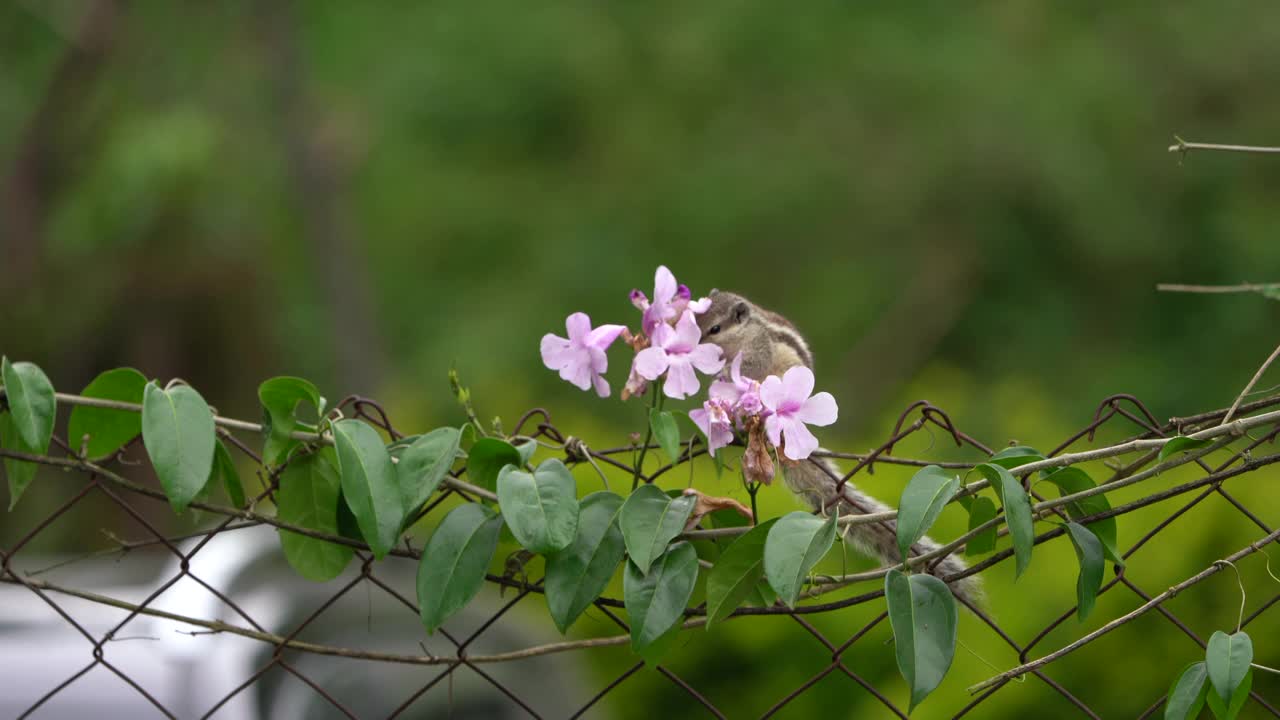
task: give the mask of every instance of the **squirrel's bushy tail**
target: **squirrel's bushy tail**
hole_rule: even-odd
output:
[[[840,516],[878,513],[894,509],[860,491],[850,482],[846,482],[836,503],[837,478],[842,476],[835,465],[826,459],[812,458],[808,461],[786,467],[783,473],[788,487],[813,509],[837,507]],[[880,522],[846,526],[840,529],[847,542],[866,555],[876,558],[889,565],[898,565],[901,561],[896,535],[896,520],[887,520]],[[976,576],[971,576],[951,583],[950,588],[957,597],[976,605],[982,598],[981,580]],[[963,571],[968,565],[951,553],[939,562],[930,561],[924,571],[941,578]],[[937,549],[941,545],[927,537],[923,537],[911,547],[911,555],[921,555]]]

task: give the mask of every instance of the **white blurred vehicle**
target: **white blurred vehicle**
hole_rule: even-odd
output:
[[[134,682],[177,718],[201,718],[230,695],[212,717],[250,720],[346,717],[304,681],[277,665],[238,692],[273,657],[273,644],[139,614],[102,646],[104,663],[94,665],[94,645],[38,594],[20,585],[0,582],[0,718],[18,717],[57,686],[72,679],[30,715],[34,718],[120,720],[164,716],[155,706],[111,668]],[[341,577],[323,585],[303,580],[285,563],[275,530],[264,526],[220,533],[191,559],[190,573],[229,598],[266,632],[287,636],[360,572],[355,559]],[[428,639],[414,611],[382,589],[362,581],[321,613],[296,638],[307,642],[386,653],[422,655],[424,646],[436,655],[453,656],[453,646],[439,633]],[[283,659],[359,717],[386,717],[446,668],[423,666],[334,657],[286,650]],[[31,578],[139,604],[181,571],[172,553],[134,551],[118,562],[113,557],[82,561]],[[545,717],[566,717],[593,694],[570,653],[481,666],[484,671]],[[399,718],[528,718],[528,714],[478,674],[462,666],[415,701]],[[473,654],[507,651],[559,640],[539,602],[519,603],[467,648]],[[251,623],[191,577],[182,577],[147,606],[159,610],[252,628]],[[128,611],[55,592],[45,594],[97,641],[128,616]],[[460,640],[489,619],[503,604],[487,589],[445,627]],[[399,558],[375,564],[375,576],[406,598],[414,598],[414,563]],[[12,564],[17,574],[48,566],[59,559],[17,553]],[[196,543],[188,541],[180,547],[187,553]]]

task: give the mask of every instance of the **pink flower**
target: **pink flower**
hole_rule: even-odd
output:
[[[652,336],[652,345],[636,354],[633,367],[636,373],[649,380],[655,380],[665,372],[667,377],[662,390],[666,395],[675,399],[682,399],[698,392],[700,386],[694,368],[706,374],[713,374],[720,371],[724,365],[721,348],[709,343],[699,344],[700,332],[691,310],[686,310],[674,328],[665,323],[659,323]]]
[[[763,405],[774,413],[765,419],[765,428],[771,443],[779,447],[785,434],[784,454],[788,458],[795,461],[806,459],[819,446],[818,441],[805,425],[827,426],[836,421],[838,412],[837,405],[830,393],[822,392],[810,397],[814,386],[814,376],[811,370],[801,365],[788,369],[783,377],[770,376],[761,384],[760,397]]]
[[[732,411],[739,415],[739,420],[743,417],[760,414],[762,407],[759,394],[761,383],[751,378],[741,375],[742,354],[740,350],[732,361],[730,372],[731,381],[717,380],[712,384],[708,395],[713,399],[725,400],[731,407]]]
[[[608,397],[610,393],[609,385],[600,375],[607,370],[607,358],[605,351],[626,328],[621,325],[603,325],[592,330],[589,318],[585,313],[578,312],[570,315],[566,320],[567,339],[548,333],[541,339],[541,353],[544,364],[550,369],[559,371],[560,377],[586,391],[593,386],[600,397]]]
[[[734,436],[730,415],[731,405],[721,400],[711,399],[704,402],[703,407],[689,411],[689,417],[706,436],[708,440],[708,449],[713,455],[718,449],[732,443]]]
[[[658,326],[681,316],[687,308],[696,313],[705,313],[710,306],[710,298],[703,298],[696,302],[691,302],[691,292],[686,285],[678,285],[674,276],[666,266],[659,266],[655,274],[654,298],[651,304],[644,293],[637,289],[633,289],[630,294],[631,303],[643,312],[642,328],[644,333],[652,337]]]

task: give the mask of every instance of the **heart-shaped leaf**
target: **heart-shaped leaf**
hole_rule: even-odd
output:
[[[969,508],[969,519],[968,530],[972,531],[996,517],[997,513],[995,504],[992,500],[984,496],[977,496],[972,498]],[[970,556],[979,555],[992,551],[996,545],[998,527],[993,525],[971,539],[966,544],[965,555]]]
[[[1220,700],[1229,705],[1234,694],[1249,671],[1253,656],[1252,642],[1248,634],[1242,631],[1229,635],[1221,631],[1215,631],[1207,644],[1206,659],[1207,671],[1212,687]]]
[[[672,498],[655,485],[647,484],[640,487],[628,497],[620,511],[619,523],[631,561],[635,564],[642,574],[647,574],[653,561],[665,551],[669,543],[684,530],[685,525],[696,504],[696,496],[686,495]]]
[[[1046,474],[1044,478],[1058,487],[1062,496],[1074,494],[1094,488],[1096,484],[1086,472],[1077,467],[1065,467]],[[1086,526],[1102,541],[1105,554],[1115,563],[1123,566],[1124,562],[1117,549],[1117,518],[1111,517],[1089,522]],[[1068,515],[1073,519],[1078,519],[1109,511],[1111,506],[1105,495],[1100,494],[1069,502],[1066,506]]]
[[[295,442],[289,435],[298,427],[297,406],[303,402],[308,402],[314,407],[318,417],[323,411],[325,402],[314,384],[302,378],[282,376],[269,379],[260,384],[258,394],[264,413],[264,431],[266,435],[263,456],[264,464],[277,465],[282,462]]]
[[[954,598],[944,582],[928,574],[905,575],[894,568],[887,573],[885,588],[889,617],[894,637],[896,659],[900,672],[911,688],[910,712],[940,684],[952,664],[957,639],[958,615]]]
[[[547,556],[545,586],[548,608],[558,628],[563,634],[581,614],[606,588],[625,552],[625,543],[616,522],[618,512],[623,504],[623,498],[611,492],[601,491],[589,495],[581,500],[576,537],[570,545]]]
[[[47,451],[52,435],[56,409],[55,393],[52,385],[42,370],[34,364],[27,362],[10,363],[6,356],[0,359],[0,377],[3,381],[8,407],[13,420],[13,426],[21,439],[24,447],[34,454],[43,454]]]
[[[78,405],[72,408],[68,424],[68,440],[75,450],[79,451],[83,436],[88,435],[87,455],[92,458],[102,457],[114,452],[141,433],[141,417],[139,412]],[[138,371],[132,368],[117,368],[100,374],[79,393],[85,397],[131,403],[141,405],[143,400],[146,378]]]
[[[421,507],[433,494],[452,467],[458,453],[461,435],[457,428],[446,427],[437,429],[422,435],[400,453],[396,469],[397,481],[402,495],[406,502],[405,512],[410,513]]]
[[[780,518],[768,531],[764,551],[764,573],[770,585],[784,603],[793,608],[811,570],[833,545],[836,534],[836,514],[825,520],[804,511],[794,511]]]
[[[331,448],[324,448],[320,453],[295,457],[280,475],[278,491],[276,495],[277,513],[280,519],[291,524],[333,535],[339,535],[338,514],[341,485],[334,452]],[[282,529],[278,533],[286,558],[292,567],[307,579],[321,582],[330,580],[342,573],[353,555],[354,548]]]
[[[707,577],[706,589],[707,605],[707,628],[727,617],[755,592],[764,576],[764,549],[770,530],[777,521],[776,517],[757,526],[739,537],[722,552]]]
[[[497,492],[500,506],[508,526],[519,543],[531,552],[546,553],[558,551],[572,543],[577,532],[579,505],[576,495],[576,484],[571,473],[560,460],[553,458],[545,461],[531,474],[510,465],[503,468],[497,479]]]
[[[34,478],[39,466],[32,462],[6,457],[3,463],[7,477],[10,496],[9,510],[11,511]],[[15,427],[11,414],[5,412],[0,414],[0,447],[34,454],[32,449],[27,447]]]
[[[949,501],[954,497],[960,486],[959,475],[949,473],[934,464],[923,468],[914,475],[904,489],[900,499],[897,526],[897,540],[900,556],[905,559],[911,556],[910,547],[925,535]]]
[[[242,483],[234,462],[228,450],[220,439],[216,443],[214,460],[209,483],[221,482],[229,500],[234,507],[241,508],[246,507],[246,498]]]
[[[1200,661],[1188,665],[1175,681],[1169,692],[1164,714],[1165,720],[1195,720],[1199,715],[1206,701],[1208,690],[1206,662]]]
[[[1243,679],[1231,697],[1229,702],[1224,702],[1211,687],[1206,694],[1207,703],[1215,718],[1219,720],[1236,720],[1248,699],[1251,689],[1253,673],[1252,669],[1245,674]]]
[[[1015,579],[1021,575],[1030,562],[1034,545],[1033,516],[1029,497],[1019,481],[1004,467],[985,462],[974,468],[987,479],[999,497],[1003,506],[1013,543],[1015,555]]]
[[[1213,441],[1209,439],[1198,439],[1185,436],[1176,436],[1163,445],[1159,453],[1158,462],[1163,462],[1177,453],[1195,450],[1210,445]]]
[[[440,524],[424,548],[417,577],[417,594],[422,622],[428,634],[432,634],[444,621],[466,605],[476,594],[482,585],[490,562],[496,549],[502,525],[502,517],[481,503],[467,503],[453,509]]]
[[[207,484],[212,469],[216,440],[214,419],[210,408],[197,391],[187,385],[179,385],[164,391],[154,382],[149,382],[144,389],[142,420],[143,441],[161,484],[175,511],[180,514]]]
[[[381,559],[398,540],[405,513],[404,504],[391,458],[376,430],[364,421],[349,419],[333,423],[333,434],[337,451],[343,495],[357,521],[362,534],[377,559]]]
[[[654,409],[650,411],[650,426],[655,438],[670,462],[674,463],[680,454],[680,443],[679,430],[675,418],[671,412]]]
[[[1080,568],[1077,583],[1077,595],[1078,599],[1077,616],[1081,622],[1089,615],[1095,604],[1097,595],[1102,583],[1104,567],[1104,549],[1099,539],[1086,527],[1074,522],[1068,522],[1067,529],[1077,556]]]
[[[624,603],[630,618],[633,650],[643,654],[648,647],[664,636],[680,619],[692,594],[698,571],[697,555],[691,544],[683,542],[673,546],[655,560],[649,572],[643,572],[633,563],[628,563],[624,576]]]
[[[497,477],[502,468],[509,464],[524,468],[523,459],[520,452],[508,442],[494,438],[478,438],[468,451],[467,470],[467,478],[470,483],[491,490],[495,490]]]
[[[1014,446],[1003,449],[992,456],[987,462],[1009,469],[1033,462],[1043,460],[1044,456],[1037,449],[1026,446]]]

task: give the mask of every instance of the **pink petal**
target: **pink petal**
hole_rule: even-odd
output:
[[[826,426],[836,422],[838,415],[838,408],[834,397],[828,392],[822,392],[811,396],[794,415],[795,418],[805,423],[818,426]]]
[[[648,331],[650,335],[652,346],[667,348],[671,347],[676,341],[676,332],[671,326],[659,320],[655,327]]]
[[[672,349],[685,352],[693,350],[701,338],[701,333],[693,313],[686,311],[679,319],[675,328],[675,341],[667,346]]]
[[[559,370],[571,362],[573,355],[571,341],[549,333],[542,337],[540,349],[543,361],[547,368],[553,370]]]
[[[688,414],[691,421],[706,435],[710,436],[709,427],[709,414],[705,407],[690,410]]]
[[[669,303],[675,295],[677,290],[677,285],[676,280],[670,270],[665,266],[658,266],[655,276],[654,305],[663,305]]]
[[[607,324],[598,327],[588,333],[584,342],[587,346],[602,350],[606,350],[626,328],[622,325]]]
[[[714,400],[722,400],[732,405],[737,403],[740,396],[740,392],[736,385],[730,382],[720,380],[716,380],[712,384],[709,390],[709,397]]]
[[[693,301],[688,304],[688,310],[689,310],[697,314],[705,313],[711,307],[711,298],[705,297],[695,301]]]
[[[669,368],[669,358],[665,350],[660,347],[649,347],[639,352],[635,357],[633,364],[633,371],[648,380],[655,380]]]
[[[575,351],[579,354],[575,359],[560,370],[560,377],[583,390],[587,390],[591,388],[592,373],[589,364],[589,359],[586,353],[581,351]]]
[[[577,312],[570,315],[566,320],[566,328],[570,341],[581,342],[591,331],[589,316],[581,312]]]
[[[763,405],[770,410],[776,412],[785,400],[783,383],[781,379],[774,375],[771,375],[762,382],[759,395]],[[778,441],[774,441],[775,446]]]
[[[666,380],[663,387],[664,394],[674,399],[683,399],[698,392],[700,385],[693,368],[686,359],[678,356],[668,356],[669,365]]]
[[[586,347],[585,350],[588,354],[589,366],[593,374],[600,374],[607,371],[608,363],[606,353],[601,349],[593,347]]]
[[[735,384],[740,384],[742,381],[741,369],[742,359],[742,351],[739,351],[734,358],[731,365],[731,378]]]
[[[798,420],[783,417],[780,422],[785,436],[784,455],[790,459],[798,461],[808,458],[811,453],[819,447],[818,441],[803,423]]]
[[[688,355],[689,360],[697,370],[709,375],[717,373],[724,367],[723,350],[718,346],[708,343],[697,345]]]
[[[785,400],[798,406],[804,403],[811,395],[814,385],[814,375],[809,368],[802,366],[796,366],[787,370],[782,379]]]
[[[599,397],[606,398],[610,396],[610,387],[607,381],[602,377],[596,374],[593,378],[593,382],[595,390]]]
[[[633,289],[629,295],[629,298],[634,307],[642,311],[647,310],[650,305],[649,301],[643,292],[637,289]]]
[[[781,416],[777,415],[770,415],[765,420],[765,430],[771,444],[776,447],[781,445],[781,432],[782,428],[781,421]]]

